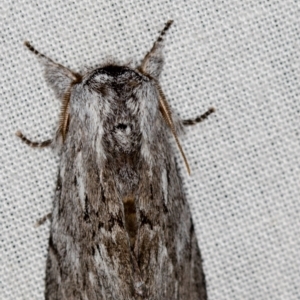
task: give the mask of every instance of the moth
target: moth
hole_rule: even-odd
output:
[[[45,299],[86,299],[90,300],[103,299],[165,299],[198,300],[207,299],[206,286],[202,263],[189,208],[184,192],[170,139],[174,137],[189,172],[189,167],[177,135],[183,131],[183,127],[199,123],[212,113],[213,109],[192,120],[181,120],[171,109],[158,81],[164,62],[163,55],[164,35],[174,21],[168,21],[150,50],[137,67],[109,62],[80,74],[60,65],[36,50],[29,42],[24,42],[28,49],[34,53],[44,67],[46,81],[61,102],[60,119],[54,139],[34,143],[18,131],[16,135],[31,147],[53,147],[61,155],[52,213],[48,216],[51,222],[46,266]]]

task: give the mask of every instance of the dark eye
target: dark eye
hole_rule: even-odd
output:
[[[119,123],[116,127],[116,129],[125,130],[127,127],[127,125],[122,123]]]

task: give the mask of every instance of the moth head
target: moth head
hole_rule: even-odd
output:
[[[144,124],[147,128],[147,122],[152,122],[155,110],[149,106],[149,97],[153,100],[157,99],[159,110],[162,116],[172,133],[183,157],[189,173],[190,171],[186,158],[178,139],[171,111],[163,92],[158,81],[164,62],[162,50],[164,46],[164,38],[165,34],[173,22],[171,19],[166,24],[164,28],[150,50],[146,55],[139,66],[134,70],[123,66],[109,65],[96,69],[90,77],[83,76],[51,60],[51,59],[40,53],[27,42],[24,43],[30,51],[37,55],[40,61],[45,67],[45,77],[48,84],[54,91],[57,97],[62,101],[62,106],[58,134],[64,142],[66,137],[70,120],[70,104],[71,98],[75,99],[84,89],[84,84],[104,99],[108,100],[112,97],[118,99],[112,107],[113,111],[117,111],[117,117],[126,121],[130,117],[127,110],[122,114],[121,104],[127,102],[127,107],[131,107],[131,110],[135,110],[138,106],[134,105],[135,102],[143,103],[134,99],[133,95],[141,95],[137,98],[144,101],[148,105],[144,105],[148,113],[145,119],[144,115]],[[120,121],[115,127],[116,130],[123,131],[125,134],[131,132],[131,127],[126,122]],[[103,106],[104,115],[110,115]],[[144,84],[148,80],[150,84]],[[140,104],[139,109],[143,108]],[[141,115],[145,114],[140,111]],[[152,89],[152,93],[148,91]],[[121,142],[125,140],[121,138]],[[127,98],[127,101],[122,101]],[[153,86],[155,91],[153,92]]]
[[[80,105],[80,110],[89,110],[89,114],[93,114],[93,119],[96,119],[98,123],[92,125],[89,131],[92,135],[100,135],[94,130],[98,126],[103,138],[103,147],[108,151],[127,152],[134,152],[139,147],[141,139],[141,134],[142,120],[150,114],[149,110],[144,108],[145,101],[151,101],[142,95],[150,90],[149,79],[135,70],[127,66],[123,66],[110,63],[91,71],[84,76],[82,83],[77,86],[77,95],[70,100],[76,102]],[[153,109],[157,108],[159,106],[154,104]],[[87,121],[92,124],[92,119]],[[80,115],[79,111],[75,114]]]

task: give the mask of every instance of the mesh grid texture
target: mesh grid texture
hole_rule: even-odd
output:
[[[166,61],[161,80],[162,87],[171,106],[184,118],[195,117],[213,105],[217,112],[203,123],[188,130],[181,140],[193,174],[188,176],[178,153],[178,158],[204,261],[209,299],[300,299],[300,233],[300,200],[300,139],[299,134],[300,102],[299,91],[300,1],[238,0],[224,1],[136,1],[132,0],[114,1],[25,0],[13,1],[3,0],[0,10],[1,41],[1,99],[0,212],[1,216],[0,267],[0,299],[43,299],[44,279],[49,223],[38,228],[34,227],[35,221],[50,211],[55,187],[58,157],[49,150],[34,150],[21,143],[13,134],[19,129],[32,140],[50,139],[54,133],[60,105],[44,81],[42,68],[35,57],[21,45],[27,39],[39,50],[64,65],[78,71],[87,66],[93,66],[110,57],[125,61],[131,58],[139,62],[152,45],[167,19],[175,21],[166,39],[165,55]]]

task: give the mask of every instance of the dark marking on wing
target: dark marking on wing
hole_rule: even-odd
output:
[[[89,200],[87,195],[85,196],[85,200],[84,215],[84,221],[89,222],[90,222],[89,209]]]
[[[136,212],[135,200],[134,196],[128,196],[130,197],[125,197],[123,200],[124,205],[125,223],[126,229],[128,234],[130,238],[130,244],[133,249],[136,238],[138,228]]]
[[[153,229],[153,225],[150,219],[145,215],[144,211],[140,210],[140,222],[141,226],[147,224],[150,226],[151,230]]]
[[[108,230],[111,231],[112,231],[113,227],[116,225],[121,226],[119,227],[124,228],[124,226],[121,214],[119,213],[117,214],[110,214],[110,217],[108,221]]]

